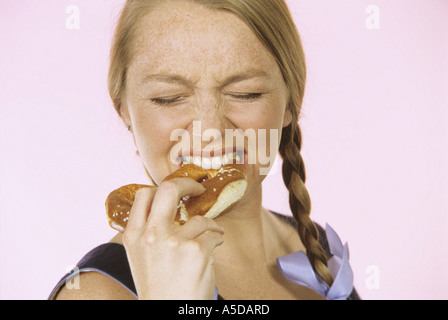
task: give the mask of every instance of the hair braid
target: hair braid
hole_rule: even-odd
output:
[[[292,213],[298,224],[298,233],[306,249],[307,256],[315,272],[331,287],[333,280],[327,266],[327,261],[324,250],[318,240],[318,231],[314,223],[310,218],[311,206],[311,202],[309,194],[305,186],[306,176],[304,162],[301,155],[302,140],[300,127],[297,123],[293,122],[288,127],[284,128],[279,150],[283,159],[282,174],[284,182],[289,191],[289,202]]]

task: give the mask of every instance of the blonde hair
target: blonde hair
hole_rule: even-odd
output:
[[[287,107],[293,117],[290,125],[283,129],[279,152],[283,160],[282,174],[284,182],[289,192],[289,199],[291,211],[298,224],[298,233],[306,249],[308,257],[314,270],[329,286],[334,281],[328,269],[325,252],[319,242],[319,234],[316,226],[310,218],[311,206],[310,196],[305,186],[306,177],[304,164],[301,154],[302,142],[301,131],[298,123],[305,91],[306,72],[305,56],[298,31],[287,6],[284,0],[189,0],[214,9],[231,11],[246,23],[273,56],[278,64],[290,94],[290,99]],[[121,116],[121,106],[126,90],[126,75],[133,56],[132,48],[139,20],[161,0],[127,0],[123,9],[116,28],[111,50],[111,57],[108,82],[109,92],[117,113]]]

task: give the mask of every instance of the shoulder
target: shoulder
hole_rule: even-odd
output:
[[[320,244],[325,252],[327,259],[329,259],[332,255],[329,246],[325,229],[317,223],[313,222],[318,232],[318,240]],[[269,211],[280,220],[288,224],[297,232],[298,224],[294,217],[275,212],[276,211]]]
[[[49,298],[58,300],[67,299],[73,300],[78,299],[134,299],[136,296],[135,289],[129,264],[125,250],[122,245],[115,243],[106,243],[96,247],[89,252],[78,262],[73,270],[62,278],[53,290]]]
[[[76,285],[70,286],[63,286],[56,296],[55,295],[54,300],[136,300],[135,296],[128,291],[127,289],[117,282],[106,276],[97,272],[91,271],[93,272],[84,272],[78,275],[76,281]]]

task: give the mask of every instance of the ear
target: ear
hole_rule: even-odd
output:
[[[131,123],[131,119],[128,108],[126,104],[122,104],[120,108],[120,117],[123,122],[125,126],[126,127],[131,126],[132,122]]]
[[[120,117],[126,127],[131,127],[130,131],[133,136],[134,144],[136,147],[137,148],[135,137],[132,127],[132,123],[128,108],[126,104],[123,104],[120,109]],[[140,156],[139,151],[136,148],[136,154],[139,158]]]
[[[282,127],[284,128],[291,124],[292,120],[292,114],[290,110],[288,109],[290,108],[286,108],[283,119],[283,123]]]

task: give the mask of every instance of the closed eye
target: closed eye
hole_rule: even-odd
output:
[[[230,96],[237,99],[247,101],[252,101],[256,100],[262,96],[262,94],[260,93],[251,93],[249,94],[232,94],[228,95]]]
[[[174,97],[160,98],[156,98],[150,99],[152,102],[160,106],[171,106],[182,101],[183,96],[176,96]],[[259,93],[252,93],[248,94],[229,94],[229,96],[235,99],[236,99],[249,102],[254,101],[260,98],[263,94]]]
[[[172,105],[180,101],[183,98],[180,96],[175,96],[177,97],[161,98],[155,98],[151,99],[152,102],[160,106],[167,106]]]

